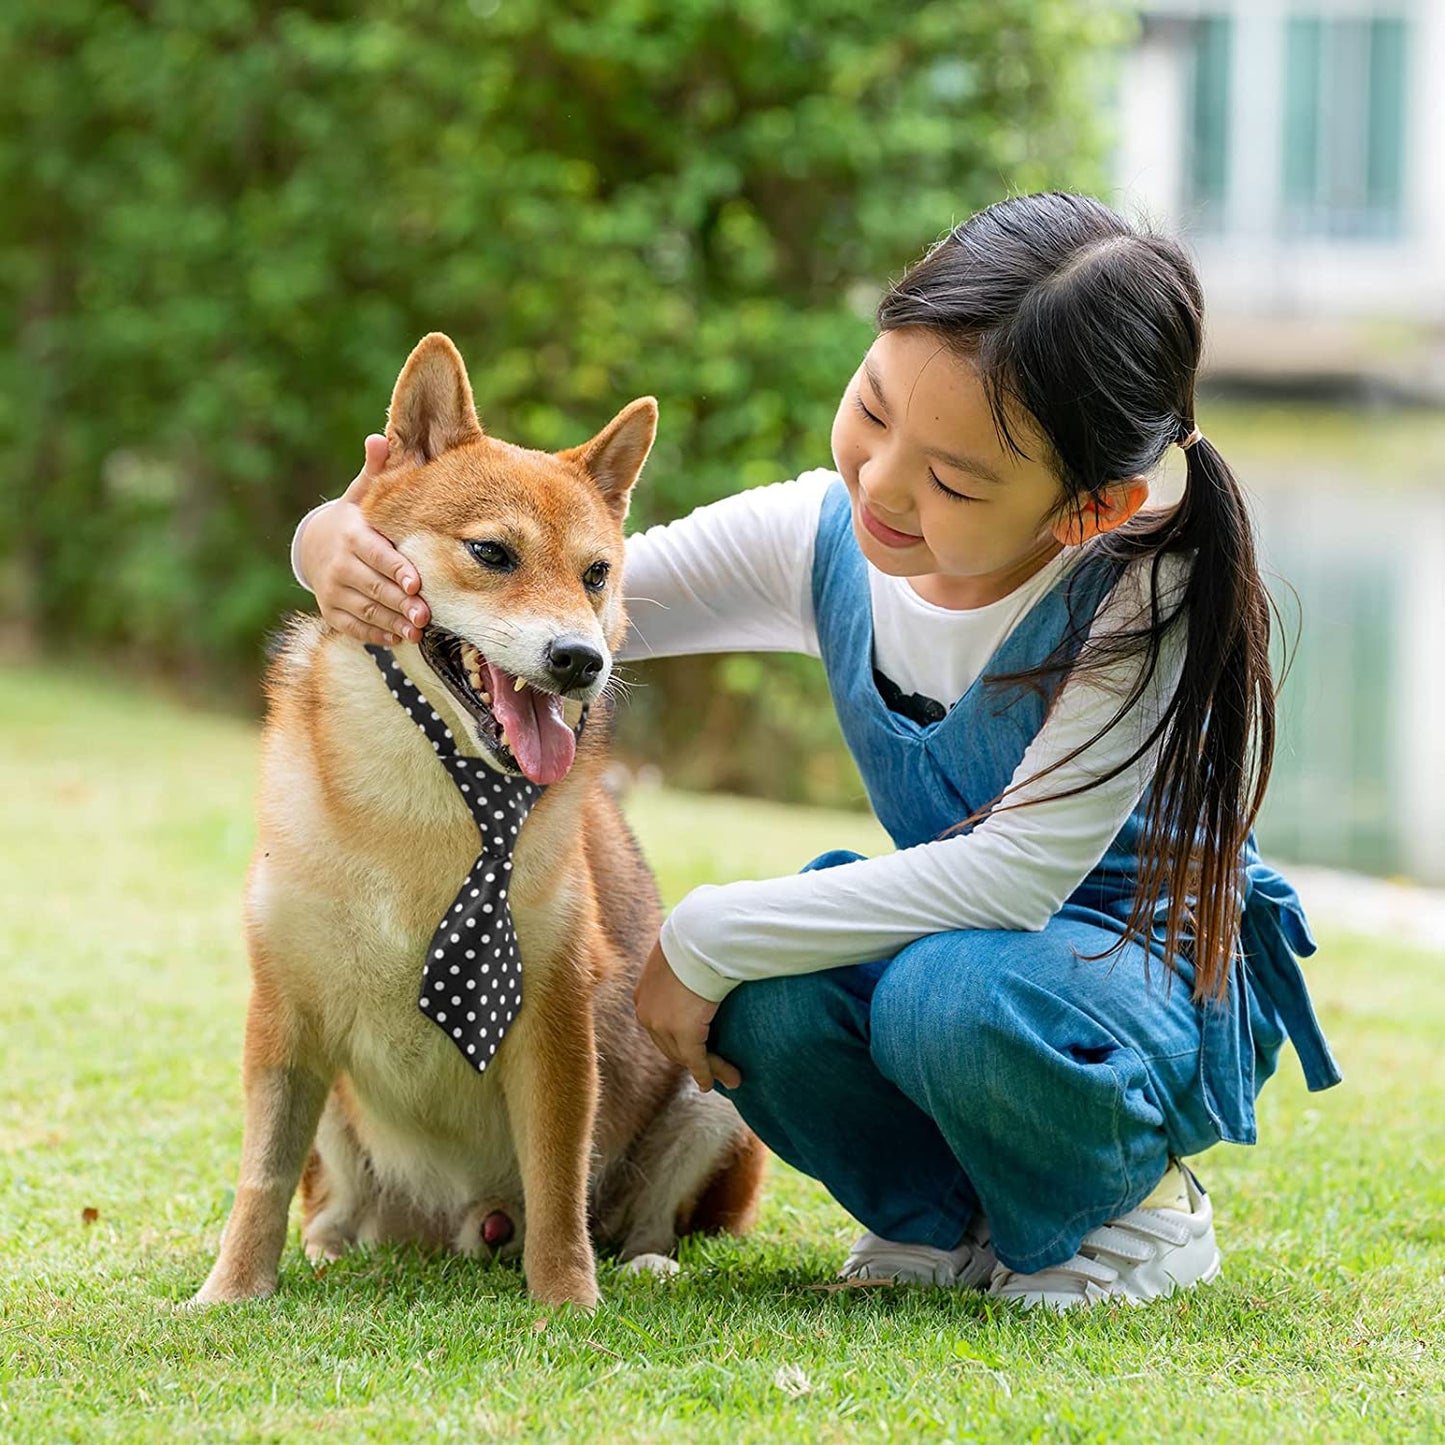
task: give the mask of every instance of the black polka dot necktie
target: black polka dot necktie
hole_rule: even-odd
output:
[[[521,826],[545,788],[525,778],[501,774],[481,759],[460,755],[451,730],[384,646],[367,645],[395,699],[422,732],[469,808],[481,834],[481,852],[428,946],[419,1001],[421,1012],[446,1033],[467,1061],[480,1073],[490,1062],[522,1004],[521,961],[507,897],[512,868],[512,855]]]

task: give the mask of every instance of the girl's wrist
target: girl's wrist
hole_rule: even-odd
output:
[[[318,513],[334,505],[336,499],[331,499],[311,509],[299,522],[293,536],[290,554],[292,571],[297,583],[304,589],[314,594],[314,589],[307,581],[301,565],[301,556],[303,537],[309,524]]]
[[[685,941],[680,916],[684,911],[685,898],[669,914],[662,924],[659,937],[659,950],[673,975],[685,988],[713,1005],[718,1005],[739,982],[722,974],[695,944]],[[701,885],[694,893],[717,885]]]

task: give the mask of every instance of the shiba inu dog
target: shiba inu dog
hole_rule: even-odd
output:
[[[631,992],[662,919],[655,883],[602,777],[611,715],[611,657],[626,629],[620,581],[624,515],[656,429],[656,402],[636,399],[586,445],[550,455],[484,436],[460,354],[443,334],[419,343],[398,378],[388,414],[389,465],[364,504],[368,520],[397,543],[424,576],[433,619],[419,645],[399,645],[390,656],[485,776],[530,779],[539,793],[514,842],[510,904],[524,980],[523,1004],[482,1073],[417,1004],[429,941],[478,855],[478,822],[368,651],[311,616],[293,621],[268,675],[257,844],[246,887],[246,930],[253,980],[243,1056],[244,1130],[239,1182],[217,1261],[193,1304],[240,1300],[274,1292],[292,1195],[301,1183],[304,1248],[312,1259],[335,1258],[356,1241],[416,1240],[473,1254],[521,1255],[529,1291],[543,1302],[597,1302],[594,1244],[661,1269],[680,1232],[746,1229],[755,1211],[765,1152],[723,1096],[700,1093],[689,1075],[660,1054],[635,1020]]]

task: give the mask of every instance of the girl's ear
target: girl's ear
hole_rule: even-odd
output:
[[[1095,536],[1112,530],[1134,515],[1149,497],[1148,479],[1139,475],[1121,481],[1109,483],[1101,497],[1087,499],[1080,510],[1056,521],[1052,528],[1055,537],[1065,545],[1077,545]]]
[[[483,433],[476,414],[472,392],[464,363],[452,340],[437,331],[424,337],[412,351],[397,380],[390,403],[386,433],[389,446],[388,468],[404,464],[423,465],[455,447],[482,439]]]
[[[560,459],[579,467],[588,474],[619,521],[626,518],[632,490],[655,439],[658,419],[658,405],[655,398],[648,396],[632,401],[600,432],[589,442],[557,454]]]

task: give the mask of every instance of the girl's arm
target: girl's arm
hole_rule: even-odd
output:
[[[1159,744],[1112,780],[1072,798],[1008,808],[985,819],[970,833],[840,865],[778,878],[696,888],[675,907],[662,926],[661,947],[673,972],[691,991],[715,1003],[747,979],[807,972],[886,958],[916,939],[937,932],[967,929],[1041,930],[1097,864],[1137,804],[1155,771]],[[1024,783],[1004,804],[1045,798],[1107,773],[1132,752],[1154,727],[1178,684],[1183,662],[1184,629],[1181,623],[1164,638],[1154,677],[1132,710],[1099,742],[1036,784]],[[1077,675],[1061,686],[1052,712],[1024,755],[1011,781],[1017,785],[1091,738],[1128,692],[1133,659],[1101,677]],[[1130,573],[1096,614],[1091,635],[1127,624],[1140,596],[1140,580]],[[1182,584],[1183,567],[1170,579],[1166,563],[1166,585]]]
[[[836,474],[820,469],[793,480],[748,489],[700,507],[681,519],[629,536],[623,580],[630,631],[617,656],[624,661],[638,661],[673,655],[731,651],[792,651],[819,656],[811,593],[813,550],[823,498]]]

